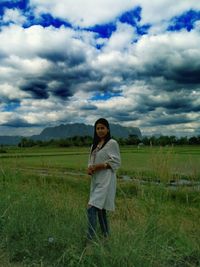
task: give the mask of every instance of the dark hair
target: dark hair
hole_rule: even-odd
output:
[[[94,128],[94,133],[93,142],[92,151],[96,148],[100,140],[100,139],[97,134],[96,132],[96,128],[97,124],[100,124],[98,123],[105,125],[109,131],[108,132],[105,138],[105,141],[102,147],[101,146],[101,150],[110,139],[111,139],[110,128],[109,124],[107,120],[103,118],[98,119],[95,123]]]

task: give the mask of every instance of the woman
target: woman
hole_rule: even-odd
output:
[[[98,215],[99,222],[101,229],[102,233],[106,238],[109,234],[108,221],[106,211],[108,210],[113,211],[115,208],[116,178],[116,172],[120,165],[120,155],[118,143],[113,139],[111,139],[110,129],[108,121],[104,118],[100,118],[95,122],[94,129],[94,134],[93,143],[90,154],[87,173],[92,176],[91,177],[90,198],[89,199],[87,212],[88,216],[88,231],[87,238],[91,240],[95,235],[97,220],[97,213]]]

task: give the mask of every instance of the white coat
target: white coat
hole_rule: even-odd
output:
[[[96,172],[92,175],[91,181],[90,194],[89,202],[88,204],[96,207],[100,209],[113,210],[115,209],[116,182],[116,170],[120,167],[121,161],[119,148],[118,143],[114,139],[110,139],[101,150],[93,151],[89,158],[88,166],[95,164],[104,163],[108,163],[111,168],[100,170]]]

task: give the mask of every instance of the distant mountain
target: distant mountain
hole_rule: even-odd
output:
[[[82,123],[75,123],[73,124],[62,124],[58,126],[45,128],[39,135],[35,135],[27,137],[27,138],[35,140],[47,141],[52,139],[56,139],[67,138],[75,136],[93,136],[93,126],[89,125],[86,125]],[[136,127],[124,127],[120,125],[116,124],[110,124],[111,131],[111,135],[114,137],[119,138],[126,138],[130,135],[135,135],[141,138],[142,136],[140,129]],[[26,136],[0,136],[0,144],[5,145],[15,145],[19,143],[21,139]]]
[[[45,128],[40,134],[41,135],[35,135],[31,137],[31,139],[36,140],[40,140],[44,141],[48,140],[53,139],[67,138],[75,136],[93,136],[93,126],[89,125],[86,125],[82,123],[75,123],[73,124],[62,124],[58,126]],[[140,129],[136,127],[124,127],[120,125],[116,124],[110,124],[111,131],[111,135],[115,137],[120,138],[118,137],[126,138],[130,135],[135,135],[139,137],[140,138],[142,137]]]
[[[16,145],[21,141],[22,137],[23,136],[0,136],[0,145]]]
[[[39,135],[35,135],[31,137],[31,139],[36,140],[46,141],[52,139],[58,139],[71,137],[76,136],[91,136],[93,133],[93,127],[91,126],[80,123],[75,123],[73,124],[62,124],[58,126],[45,128]]]

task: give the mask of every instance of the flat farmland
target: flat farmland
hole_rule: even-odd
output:
[[[85,246],[87,223],[86,210],[90,185],[90,178],[86,173],[89,148],[72,147],[68,148],[6,148],[6,153],[0,153],[0,266],[5,267],[42,267],[78,267],[121,267],[125,266],[136,267],[195,267],[200,266],[200,200],[199,187],[183,186],[172,188],[167,185],[171,179],[185,180],[198,183],[200,175],[200,147],[121,147],[122,166],[118,172],[118,178],[126,176],[137,179],[124,180],[118,179],[116,201],[116,211],[109,214],[111,235],[107,241],[102,238],[98,228],[97,233],[97,239],[88,246]],[[147,183],[137,182],[147,179]],[[159,184],[150,182],[161,180]]]
[[[129,146],[129,147],[120,147],[121,153],[122,165],[119,171],[119,174],[141,177],[146,176],[150,178],[155,177],[162,179],[170,178],[171,175],[189,177],[193,179],[199,179],[200,175],[200,147],[196,146],[180,147],[142,147],[138,148]],[[6,154],[0,154],[0,162],[1,166],[7,167],[12,169],[33,168],[45,169],[71,170],[85,173],[88,160],[89,148],[84,148],[74,147],[72,148],[23,148],[19,149],[15,148],[8,149]]]

